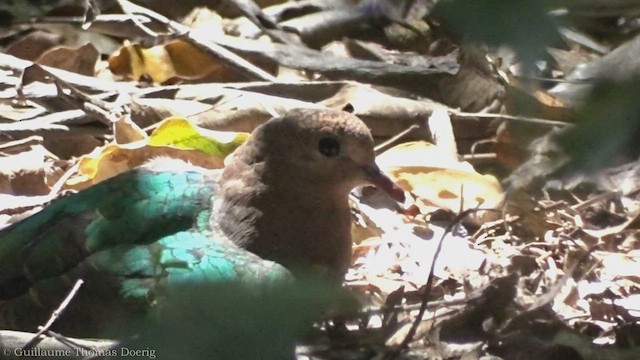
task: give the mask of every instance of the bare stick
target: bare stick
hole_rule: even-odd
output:
[[[491,209],[467,209],[456,216],[446,228],[439,240],[433,255],[428,277],[424,286],[424,290],[419,310],[417,315],[413,320],[412,324],[409,330],[400,345],[395,348],[395,350],[388,353],[384,357],[385,360],[398,359],[401,352],[408,348],[409,343],[413,341],[419,325],[423,320],[424,315],[426,311],[434,280],[434,274],[436,263],[441,252],[443,243],[447,235],[453,232],[455,227],[467,216],[472,213],[482,210],[487,210],[491,211]]]
[[[517,121],[540,124],[550,126],[555,126],[563,128],[572,127],[573,124],[565,122],[545,119],[529,117],[495,113],[473,113],[465,112],[454,110],[449,110],[452,114],[458,118],[492,118],[498,118]]]
[[[386,149],[397,142],[402,138],[406,136],[415,130],[420,128],[420,126],[416,124],[413,124],[408,127],[404,130],[382,143],[378,145],[374,149],[376,153],[378,153]]]
[[[40,336],[49,330],[49,329],[60,316],[70,303],[77,293],[82,285],[84,283],[82,279],[78,279],[66,297],[61,303],[59,307],[55,310],[53,312],[51,316],[45,325],[39,327],[39,330],[28,343],[24,345],[23,349],[29,349],[34,347],[40,340]]]

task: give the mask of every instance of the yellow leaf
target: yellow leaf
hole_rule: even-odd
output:
[[[187,161],[194,165],[212,169],[223,167],[224,158],[245,141],[249,135],[244,133],[211,131],[199,128],[189,123],[186,119],[178,118],[164,120],[149,138],[126,144],[111,144],[96,149],[91,153],[80,158],[76,171],[65,184],[66,188],[80,190],[141,165],[153,158],[165,157]]]
[[[163,121],[157,129],[151,135],[147,145],[154,146],[171,146],[182,149],[196,149],[215,157],[223,158],[227,156],[247,139],[249,135],[248,133],[216,131],[203,129],[193,125],[186,119],[182,118],[170,118]]]
[[[499,182],[494,176],[478,174],[470,164],[461,162],[442,152],[438,147],[423,141],[418,141],[398,145],[379,156],[378,161],[381,168],[403,189],[411,192],[417,196],[417,205],[423,214],[430,212],[437,208],[449,209],[454,212],[475,208],[492,209],[498,208],[503,199],[503,191]],[[499,215],[494,212],[484,212],[471,215],[470,219],[477,224],[496,219]]]
[[[163,83],[174,78],[191,79],[199,79],[216,70],[225,68],[207,54],[189,43],[181,40],[177,40],[149,48],[145,48],[138,44],[127,45],[119,49],[117,53],[109,58],[109,68],[115,75],[127,75],[136,80],[147,74],[155,83]]]

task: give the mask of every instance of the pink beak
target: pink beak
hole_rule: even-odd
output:
[[[381,171],[376,165],[366,168],[366,172],[368,176],[368,179],[372,184],[386,192],[389,196],[400,203],[404,203],[405,199],[404,191],[387,176],[381,172]]]

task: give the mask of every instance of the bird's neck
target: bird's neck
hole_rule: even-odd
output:
[[[256,164],[243,168],[243,164],[237,164],[233,171],[223,175],[220,182],[220,196],[216,201],[211,222],[228,238],[238,245],[266,259],[278,262],[293,271],[304,270],[325,273],[340,280],[349,265],[351,253],[351,241],[350,232],[351,222],[347,194],[343,189],[332,190],[312,183],[300,184],[292,180],[292,174],[280,174],[287,179],[278,179],[278,175],[268,176],[262,172],[266,167]]]

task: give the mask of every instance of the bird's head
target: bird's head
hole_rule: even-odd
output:
[[[235,243],[266,259],[278,262],[291,270],[297,268],[323,272],[340,281],[349,266],[351,255],[351,219],[347,194],[356,186],[368,183],[378,186],[399,202],[404,200],[404,193],[376,166],[372,135],[364,123],[354,115],[336,110],[305,109],[289,111],[281,117],[272,119],[255,129],[248,141],[240,147],[224,170],[220,182],[220,197],[216,202],[211,223],[218,228]]]
[[[366,125],[356,116],[342,111],[323,109],[300,109],[290,111],[283,116],[269,121],[255,130],[244,151],[245,160],[254,164],[265,163],[268,170],[264,176],[294,187],[307,187],[336,192],[343,197],[356,186],[370,183],[377,186],[399,201],[403,201],[404,196],[403,191],[381,172],[376,164],[372,136]]]

